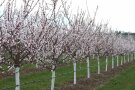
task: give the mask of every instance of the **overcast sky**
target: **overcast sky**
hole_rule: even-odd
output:
[[[106,23],[104,22],[109,22],[109,24],[113,29],[117,29],[123,31],[131,32],[135,32],[135,0],[86,0],[88,1],[84,0],[71,0],[72,2],[72,8],[74,9],[79,8],[77,7],[84,9],[85,11],[86,7],[86,1],[87,3],[87,4],[89,11],[91,15],[91,18],[96,10],[97,4],[99,8],[97,14],[96,21],[100,23],[101,22]]]
[[[93,17],[96,10],[97,4],[99,8],[98,9],[96,20],[97,23],[101,23],[99,22],[105,23],[109,23],[110,27],[111,27],[115,30],[118,29],[116,30],[131,32],[135,32],[135,0],[67,0],[67,2],[72,2],[71,7],[72,12],[75,12],[78,8],[80,9],[87,10],[87,5],[88,7],[88,9],[90,13],[90,16]],[[18,5],[19,5],[20,1],[23,1],[21,0],[16,0],[19,2]],[[47,1],[52,1],[50,0],[44,0]],[[62,0],[58,0],[59,2]]]

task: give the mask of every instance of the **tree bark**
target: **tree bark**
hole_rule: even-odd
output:
[[[108,56],[106,56],[106,67],[105,71],[108,71]]]
[[[124,65],[126,62],[126,60],[125,55],[127,54],[124,54]]]
[[[74,73],[74,84],[76,84],[76,63],[75,59],[73,63]]]
[[[123,59],[121,55],[121,65],[123,65]]]
[[[100,66],[99,55],[97,56],[98,66],[98,74],[100,74]]]
[[[114,67],[114,56],[112,54],[112,70]]]
[[[128,52],[128,63],[130,61],[129,54]]]
[[[90,78],[90,61],[88,56],[87,59],[87,78]]]
[[[52,74],[51,85],[51,90],[54,90],[55,88],[55,68],[54,70],[55,66],[53,64],[52,68],[52,72],[51,70]]]
[[[20,71],[19,73],[20,67],[15,67],[15,78],[16,86],[15,90],[20,90]]]
[[[119,55],[117,55],[117,68],[119,65]]]

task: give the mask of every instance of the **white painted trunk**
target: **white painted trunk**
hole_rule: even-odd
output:
[[[134,61],[135,59],[135,52],[134,54]]]
[[[20,72],[19,74],[20,67],[15,67],[15,78],[16,86],[15,90],[20,90]]]
[[[134,61],[135,59],[135,52],[134,54]]]
[[[133,57],[135,61],[135,53],[133,53]]]
[[[132,62],[133,60],[133,54],[131,55],[132,57]]]
[[[132,61],[132,56],[130,52],[130,57],[129,55],[130,61]]]
[[[88,56],[87,59],[87,78],[90,78],[90,61]]]
[[[106,56],[106,67],[105,71],[108,71],[108,56]]]
[[[119,55],[117,55],[117,68],[119,65]]]
[[[112,54],[112,70],[114,67],[114,56]]]
[[[131,58],[131,62],[133,60],[132,57],[132,52],[130,56]]]
[[[100,65],[99,56],[97,56],[98,66],[98,74],[100,74]]]
[[[73,64],[74,70],[74,84],[76,84],[76,62],[74,60]]]
[[[95,54],[93,54],[93,59],[95,59]]]
[[[132,60],[133,62],[133,54],[131,54]]]
[[[121,65],[123,65],[123,57],[121,55]]]
[[[128,55],[128,63],[130,61],[129,54]]]
[[[51,85],[51,90],[54,90],[55,89],[54,85],[55,87],[55,70],[53,70],[55,67],[53,64],[52,68],[52,72],[51,70],[52,74]]]
[[[134,60],[134,54],[132,54],[132,60]]]
[[[124,56],[124,63],[126,63],[125,53]]]
[[[36,61],[36,68],[40,68],[38,66],[39,62],[38,58]]]
[[[38,64],[36,62],[36,68],[38,68]]]
[[[130,56],[131,58],[131,62],[132,60],[132,52]]]
[[[132,60],[134,60],[134,55],[132,53]]]
[[[132,54],[130,52],[130,61],[132,61]]]

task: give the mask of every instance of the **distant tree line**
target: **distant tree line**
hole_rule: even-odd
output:
[[[126,38],[131,37],[135,40],[135,33],[131,32],[127,32],[119,31],[115,31],[116,35],[121,35]]]

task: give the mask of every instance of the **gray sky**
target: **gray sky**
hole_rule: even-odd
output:
[[[85,10],[87,11],[87,7],[88,5],[88,9],[90,13],[90,16],[93,17],[97,6],[97,4],[99,8],[97,13],[96,22],[98,23],[102,22],[103,23],[109,23],[109,26],[113,28],[114,30],[118,29],[116,30],[131,32],[135,32],[135,24],[134,26],[135,20],[135,0],[67,0],[67,2],[72,2],[71,7],[72,12],[76,12],[78,8],[84,10]],[[16,0],[19,2],[18,5],[19,5],[20,1],[23,1],[21,0]],[[44,0],[47,1],[47,2],[52,0]],[[59,2],[62,0],[58,0]],[[86,4],[87,2],[87,6]],[[1,3],[1,0],[0,1]]]
[[[74,9],[78,7],[83,9],[86,10],[86,1],[87,3],[87,4],[89,11],[91,15],[91,17],[92,17],[94,13],[97,6],[98,4],[99,8],[97,13],[96,22],[102,22],[104,23],[109,22],[109,25],[114,29],[116,29],[117,27],[118,30],[125,31],[135,32],[135,0],[86,0],[88,1],[84,0],[72,0],[72,5]]]

